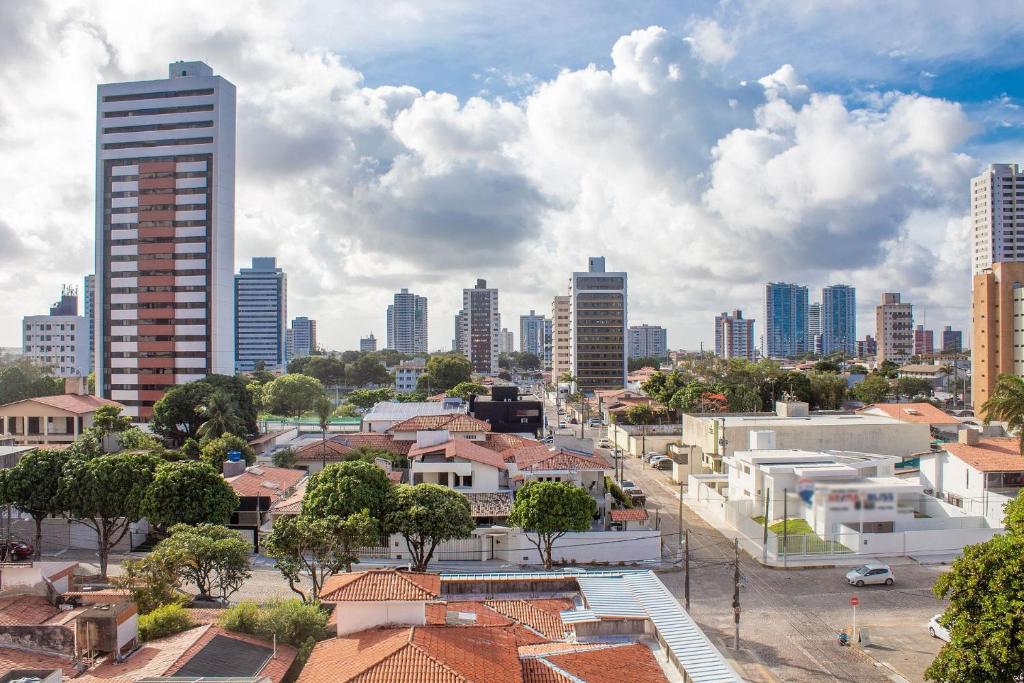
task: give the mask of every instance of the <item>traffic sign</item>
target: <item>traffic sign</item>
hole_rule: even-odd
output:
[[[855,607],[859,605],[859,598],[855,596],[852,596],[850,600],[850,606]]]

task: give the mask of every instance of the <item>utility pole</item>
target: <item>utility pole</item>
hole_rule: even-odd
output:
[[[689,530],[688,527],[685,531],[684,543],[684,572],[685,576],[684,591],[685,607],[688,611],[690,608],[690,581],[689,558],[690,558],[688,537],[689,539]]]
[[[763,539],[762,543],[763,553],[763,560],[766,565],[767,563],[767,557],[768,523],[770,512],[770,488],[766,487],[766,494],[763,529]]]
[[[740,626],[740,572],[739,557],[738,538],[734,538],[734,584],[733,603],[734,615],[735,637],[735,650],[739,650],[740,642],[739,630]]]
[[[683,544],[683,493],[682,495],[683,484],[680,482],[679,489],[678,525],[678,542],[682,550]]]
[[[788,490],[784,488],[783,497],[783,545],[782,550],[784,562],[784,567],[786,566],[788,558],[788,525],[787,521],[788,517],[788,511],[787,507],[788,501]]]

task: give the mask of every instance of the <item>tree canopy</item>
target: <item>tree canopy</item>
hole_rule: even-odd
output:
[[[438,544],[448,540],[469,537],[475,527],[468,499],[460,493],[446,486],[425,483],[417,485],[400,484],[392,489],[388,513],[385,519],[386,528],[403,536],[413,562],[413,571],[426,571]]]
[[[255,463],[256,458],[255,453],[245,440],[233,434],[224,434],[219,437],[206,440],[200,444],[200,459],[218,472],[222,471],[223,463],[227,458],[229,453],[233,451],[240,451],[246,463],[250,465]]]
[[[61,479],[68,456],[61,451],[47,450],[35,450],[26,453],[14,467],[3,471],[7,474],[5,496],[6,500],[22,511],[32,516],[35,523],[34,559],[39,559],[42,547],[42,524],[47,516],[61,514],[65,509],[60,494]]]
[[[987,422],[993,419],[1006,422],[1009,430],[1019,434],[1024,426],[1024,378],[1011,374],[1004,374],[999,377],[994,391],[981,407],[981,412]],[[1021,439],[1021,452],[1024,456],[1024,439]]]
[[[227,598],[239,589],[250,576],[249,556],[252,546],[235,532],[223,526],[212,524],[195,525],[179,524],[170,528],[169,536],[158,544],[151,553],[157,560],[166,562],[176,567],[179,574],[186,582],[196,586],[200,599]]]
[[[362,410],[368,410],[378,403],[391,400],[394,396],[394,392],[391,388],[386,387],[374,389],[355,389],[346,396],[346,402]]]
[[[62,394],[64,390],[64,379],[51,375],[48,368],[38,365],[27,359],[23,358],[0,368],[0,405],[40,396]]]
[[[470,381],[472,374],[472,366],[466,357],[458,353],[448,353],[446,354],[436,354],[430,357],[426,363],[425,370],[418,380],[417,385],[417,390],[423,391],[430,395],[446,392],[460,383]]]
[[[172,440],[178,446],[189,438],[199,438],[198,430],[209,418],[206,408],[215,392],[223,392],[225,399],[221,405],[229,404],[238,420],[238,435],[243,437],[258,434],[257,409],[252,393],[248,388],[249,380],[240,376],[210,375],[203,379],[169,388],[162,398],[156,402],[151,426],[154,432]]]
[[[278,377],[264,388],[264,396],[266,407],[275,414],[298,417],[313,409],[318,398],[324,394],[323,386],[319,380],[302,374],[289,374]]]
[[[453,387],[446,391],[447,395],[461,398],[467,401],[470,395],[486,395],[488,392],[487,387],[478,383],[468,381],[466,382],[461,382]]]
[[[153,481],[148,489],[144,506],[145,515],[152,523],[170,526],[178,523],[193,524],[208,523],[223,524],[229,521],[231,514],[239,507],[239,498],[219,472],[204,462],[192,461],[162,462],[157,468]]]
[[[873,373],[868,375],[861,381],[854,386],[851,391],[854,397],[866,404],[872,404],[884,402],[891,392],[891,387],[888,380],[884,375],[877,373]]]
[[[343,519],[367,509],[373,518],[380,519],[386,508],[390,484],[386,474],[382,469],[370,463],[358,460],[329,464],[311,477],[308,483],[302,509],[303,514],[324,517],[332,515]]]
[[[546,569],[550,569],[553,562],[553,546],[556,541],[570,531],[582,532],[589,529],[597,509],[596,502],[586,490],[568,483],[531,481],[523,485],[517,492],[508,521],[511,525],[520,527],[538,550]]]

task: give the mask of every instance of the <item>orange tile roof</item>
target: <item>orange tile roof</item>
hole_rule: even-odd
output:
[[[78,414],[85,414],[90,413],[105,405],[111,405],[124,408],[124,406],[118,402],[92,395],[58,394],[59,395],[37,397],[9,403],[0,407],[0,409],[24,402],[36,402],[56,409]]]
[[[562,640],[565,636],[565,627],[560,615],[562,611],[572,609],[573,601],[566,599],[551,599],[547,600],[493,600],[485,603],[488,607],[525,625],[547,638]]]
[[[471,613],[476,615],[476,623],[466,625],[485,626],[513,626],[513,620],[499,613],[481,601],[464,601],[442,602],[429,603],[426,607],[426,624],[431,625],[445,625],[447,621],[448,612]]]
[[[630,521],[646,521],[648,518],[648,512],[643,508],[630,508],[626,509],[614,509],[610,511],[611,520],[615,522]]]
[[[168,677],[172,676],[203,650],[215,637],[222,636],[235,641],[256,645],[268,648],[275,647],[272,642],[251,635],[228,631],[216,626],[207,626],[205,631],[200,638],[191,644],[166,671],[163,676]],[[299,652],[293,646],[277,643],[275,656],[268,660],[258,672],[260,678],[267,678],[274,683],[281,683]]]
[[[537,454],[532,454],[521,463],[517,460],[518,467],[523,470],[543,471],[562,470],[572,471],[583,470],[606,470],[606,464],[602,461],[592,457],[586,457],[572,453],[560,451],[555,453],[548,452],[546,457],[537,457]]]
[[[499,469],[507,469],[507,465],[501,455],[490,449],[477,445],[473,442],[459,437],[452,437],[446,443],[409,449],[409,458],[415,458],[423,454],[443,452],[445,457],[449,459],[457,457],[470,461],[483,463]]]
[[[524,683],[575,683],[572,679],[559,672],[553,667],[549,665],[542,659],[523,659],[521,662],[522,673]]]
[[[668,682],[666,676],[649,648],[641,644],[632,644],[559,655],[551,655],[545,658],[559,668],[588,683],[617,683],[627,680],[647,683]]]
[[[352,448],[332,440],[323,441],[317,440],[295,450],[294,454],[296,462],[322,461],[326,450],[326,461],[332,461],[340,460],[341,456],[351,452]]]
[[[446,429],[450,432],[491,432],[491,424],[464,414],[446,414],[444,415],[426,415],[413,417],[390,426],[389,432],[425,431]]]
[[[874,410],[881,411],[886,415],[902,422],[919,423],[939,425],[958,425],[960,421],[936,407],[928,403],[879,403],[865,406],[856,412],[863,413]]]
[[[537,441],[516,435],[505,433],[487,433],[485,440],[478,444],[484,447],[499,452],[504,452],[510,449],[525,445],[542,445]]]
[[[264,466],[249,466],[244,473],[228,478],[227,482],[239,497],[260,497],[283,498],[287,491],[295,486],[306,476],[306,472],[302,470]]]
[[[948,443],[944,445],[943,449],[978,471],[987,472],[1024,472],[1024,458],[1020,454],[1020,440],[1016,438],[980,438],[978,444],[972,445],[957,443]]]
[[[15,595],[13,596],[0,596],[0,624],[5,626],[32,625],[42,624],[60,612],[44,596],[30,595]]]
[[[74,679],[76,683],[132,683],[140,678],[161,676],[199,639],[207,632],[210,626],[199,626],[174,635],[145,643],[121,663],[109,657],[90,669],[83,675]]]
[[[415,601],[436,599],[440,593],[440,575],[425,573],[405,572],[389,569],[382,569],[339,574],[329,578],[325,583],[321,592],[321,600],[328,602],[363,601]]]
[[[70,678],[74,677],[78,670],[74,666],[71,658],[31,651],[0,645],[0,675],[19,669],[26,670],[62,670],[65,677]]]
[[[303,502],[306,492],[306,486],[308,479],[299,482],[292,494],[274,504],[271,509],[274,514],[283,515],[296,515],[300,514]]]
[[[392,434],[368,432],[359,432],[333,438],[337,442],[352,448],[366,447],[386,450],[399,455],[407,455],[414,442],[395,440]]]

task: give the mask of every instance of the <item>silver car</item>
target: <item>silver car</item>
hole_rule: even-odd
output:
[[[894,582],[894,576],[889,566],[883,563],[871,561],[852,570],[845,575],[846,581],[850,584],[859,587],[872,584],[877,584],[892,585]]]
[[[933,638],[937,638],[946,642],[950,642],[950,634],[947,628],[941,625],[939,621],[942,615],[940,614],[936,614],[928,621],[928,629],[929,633]]]

